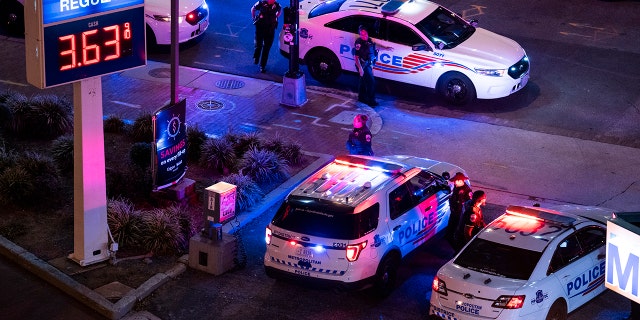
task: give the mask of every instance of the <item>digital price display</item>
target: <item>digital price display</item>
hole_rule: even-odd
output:
[[[88,78],[107,74],[146,65],[146,49],[144,11],[144,2],[140,0],[26,0],[35,2],[35,6],[25,5],[25,14],[29,14],[33,8],[35,14],[41,11],[41,16],[26,25],[25,33],[27,72],[27,81],[40,88],[44,88],[68,83]]]
[[[44,28],[45,48],[45,56],[46,86],[52,86],[70,82],[85,78],[109,73],[146,64],[144,35],[145,27],[143,19],[130,19],[136,15],[143,16],[144,8],[140,7],[93,18],[79,20]]]

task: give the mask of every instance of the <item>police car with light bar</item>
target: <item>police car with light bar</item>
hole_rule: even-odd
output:
[[[566,319],[569,313],[605,291],[605,261],[606,219],[612,215],[613,211],[597,207],[569,205],[563,205],[550,208],[510,206],[505,213],[489,224],[466,245],[459,254],[439,269],[433,281],[430,302],[430,317],[436,319],[532,319]]]
[[[273,278],[286,278],[346,289],[359,289],[374,286],[381,295],[388,294],[394,287],[397,269],[403,257],[446,228],[450,214],[449,203],[451,188],[448,181],[451,173],[464,172],[461,168],[448,163],[419,157],[397,155],[382,157],[354,156],[340,156],[316,172],[296,187],[287,197],[266,229],[266,252],[264,258],[266,273]]]
[[[476,26],[475,21],[469,22],[444,7],[432,2],[423,0],[380,0],[332,0],[326,1],[309,0],[300,2],[299,19],[299,58],[306,65],[312,77],[321,82],[333,81],[344,71],[357,72],[353,56],[354,46],[360,24],[367,27],[369,34],[380,49],[374,71],[376,77],[435,89],[451,103],[463,105],[475,99],[491,99],[505,97],[522,89],[529,80],[529,59],[523,48],[513,40]],[[289,48],[293,43],[290,32],[283,30],[280,34],[280,48],[283,55],[289,58]]]

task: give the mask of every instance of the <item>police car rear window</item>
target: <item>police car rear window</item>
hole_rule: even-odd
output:
[[[543,253],[501,244],[479,238],[475,238],[454,261],[455,264],[465,268],[479,272],[512,279],[528,280],[539,261],[542,254]]]
[[[352,207],[334,207],[312,200],[303,202],[294,200],[283,203],[274,217],[272,221],[273,225],[289,231],[300,233],[306,235],[333,239],[348,240],[357,239],[376,229],[378,224],[379,210],[379,204],[377,203],[361,212],[354,214]]]
[[[309,13],[308,18],[312,18],[318,16],[330,13],[337,12],[346,0],[332,0],[330,1],[326,1],[321,3],[313,8]]]

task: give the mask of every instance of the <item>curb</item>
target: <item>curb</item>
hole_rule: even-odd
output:
[[[188,254],[181,256],[175,266],[166,272],[157,273],[138,287],[126,294],[115,303],[113,303],[93,290],[77,282],[72,278],[56,268],[2,236],[0,236],[0,253],[23,268],[56,287],[109,319],[123,319],[126,315],[126,319],[159,319],[148,312],[137,312],[131,315],[127,315],[133,308],[136,302],[145,298],[162,285],[187,270],[188,262]],[[236,224],[232,226],[230,222],[222,227],[225,232],[231,233],[236,231],[258,217],[277,202],[282,200],[295,186],[299,182],[310,175],[318,169],[334,159],[332,155],[303,151],[303,154],[319,158],[266,195],[264,199],[256,209],[242,213],[241,217],[236,217]]]

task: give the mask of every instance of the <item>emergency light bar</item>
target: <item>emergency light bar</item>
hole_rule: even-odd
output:
[[[515,206],[509,206],[506,211],[508,214],[525,217],[538,219],[548,223],[558,224],[564,227],[569,227],[573,226],[576,219],[571,217],[564,216],[558,213],[541,209],[529,207]]]
[[[368,169],[392,174],[401,172],[403,168],[401,165],[392,163],[373,160],[357,157],[346,155],[342,155],[335,158],[335,163],[345,165],[352,166],[364,169]]]
[[[381,8],[381,13],[386,16],[395,14],[399,11],[401,6],[405,3],[410,2],[412,2],[412,0],[407,1],[397,0],[392,0],[384,4]]]

